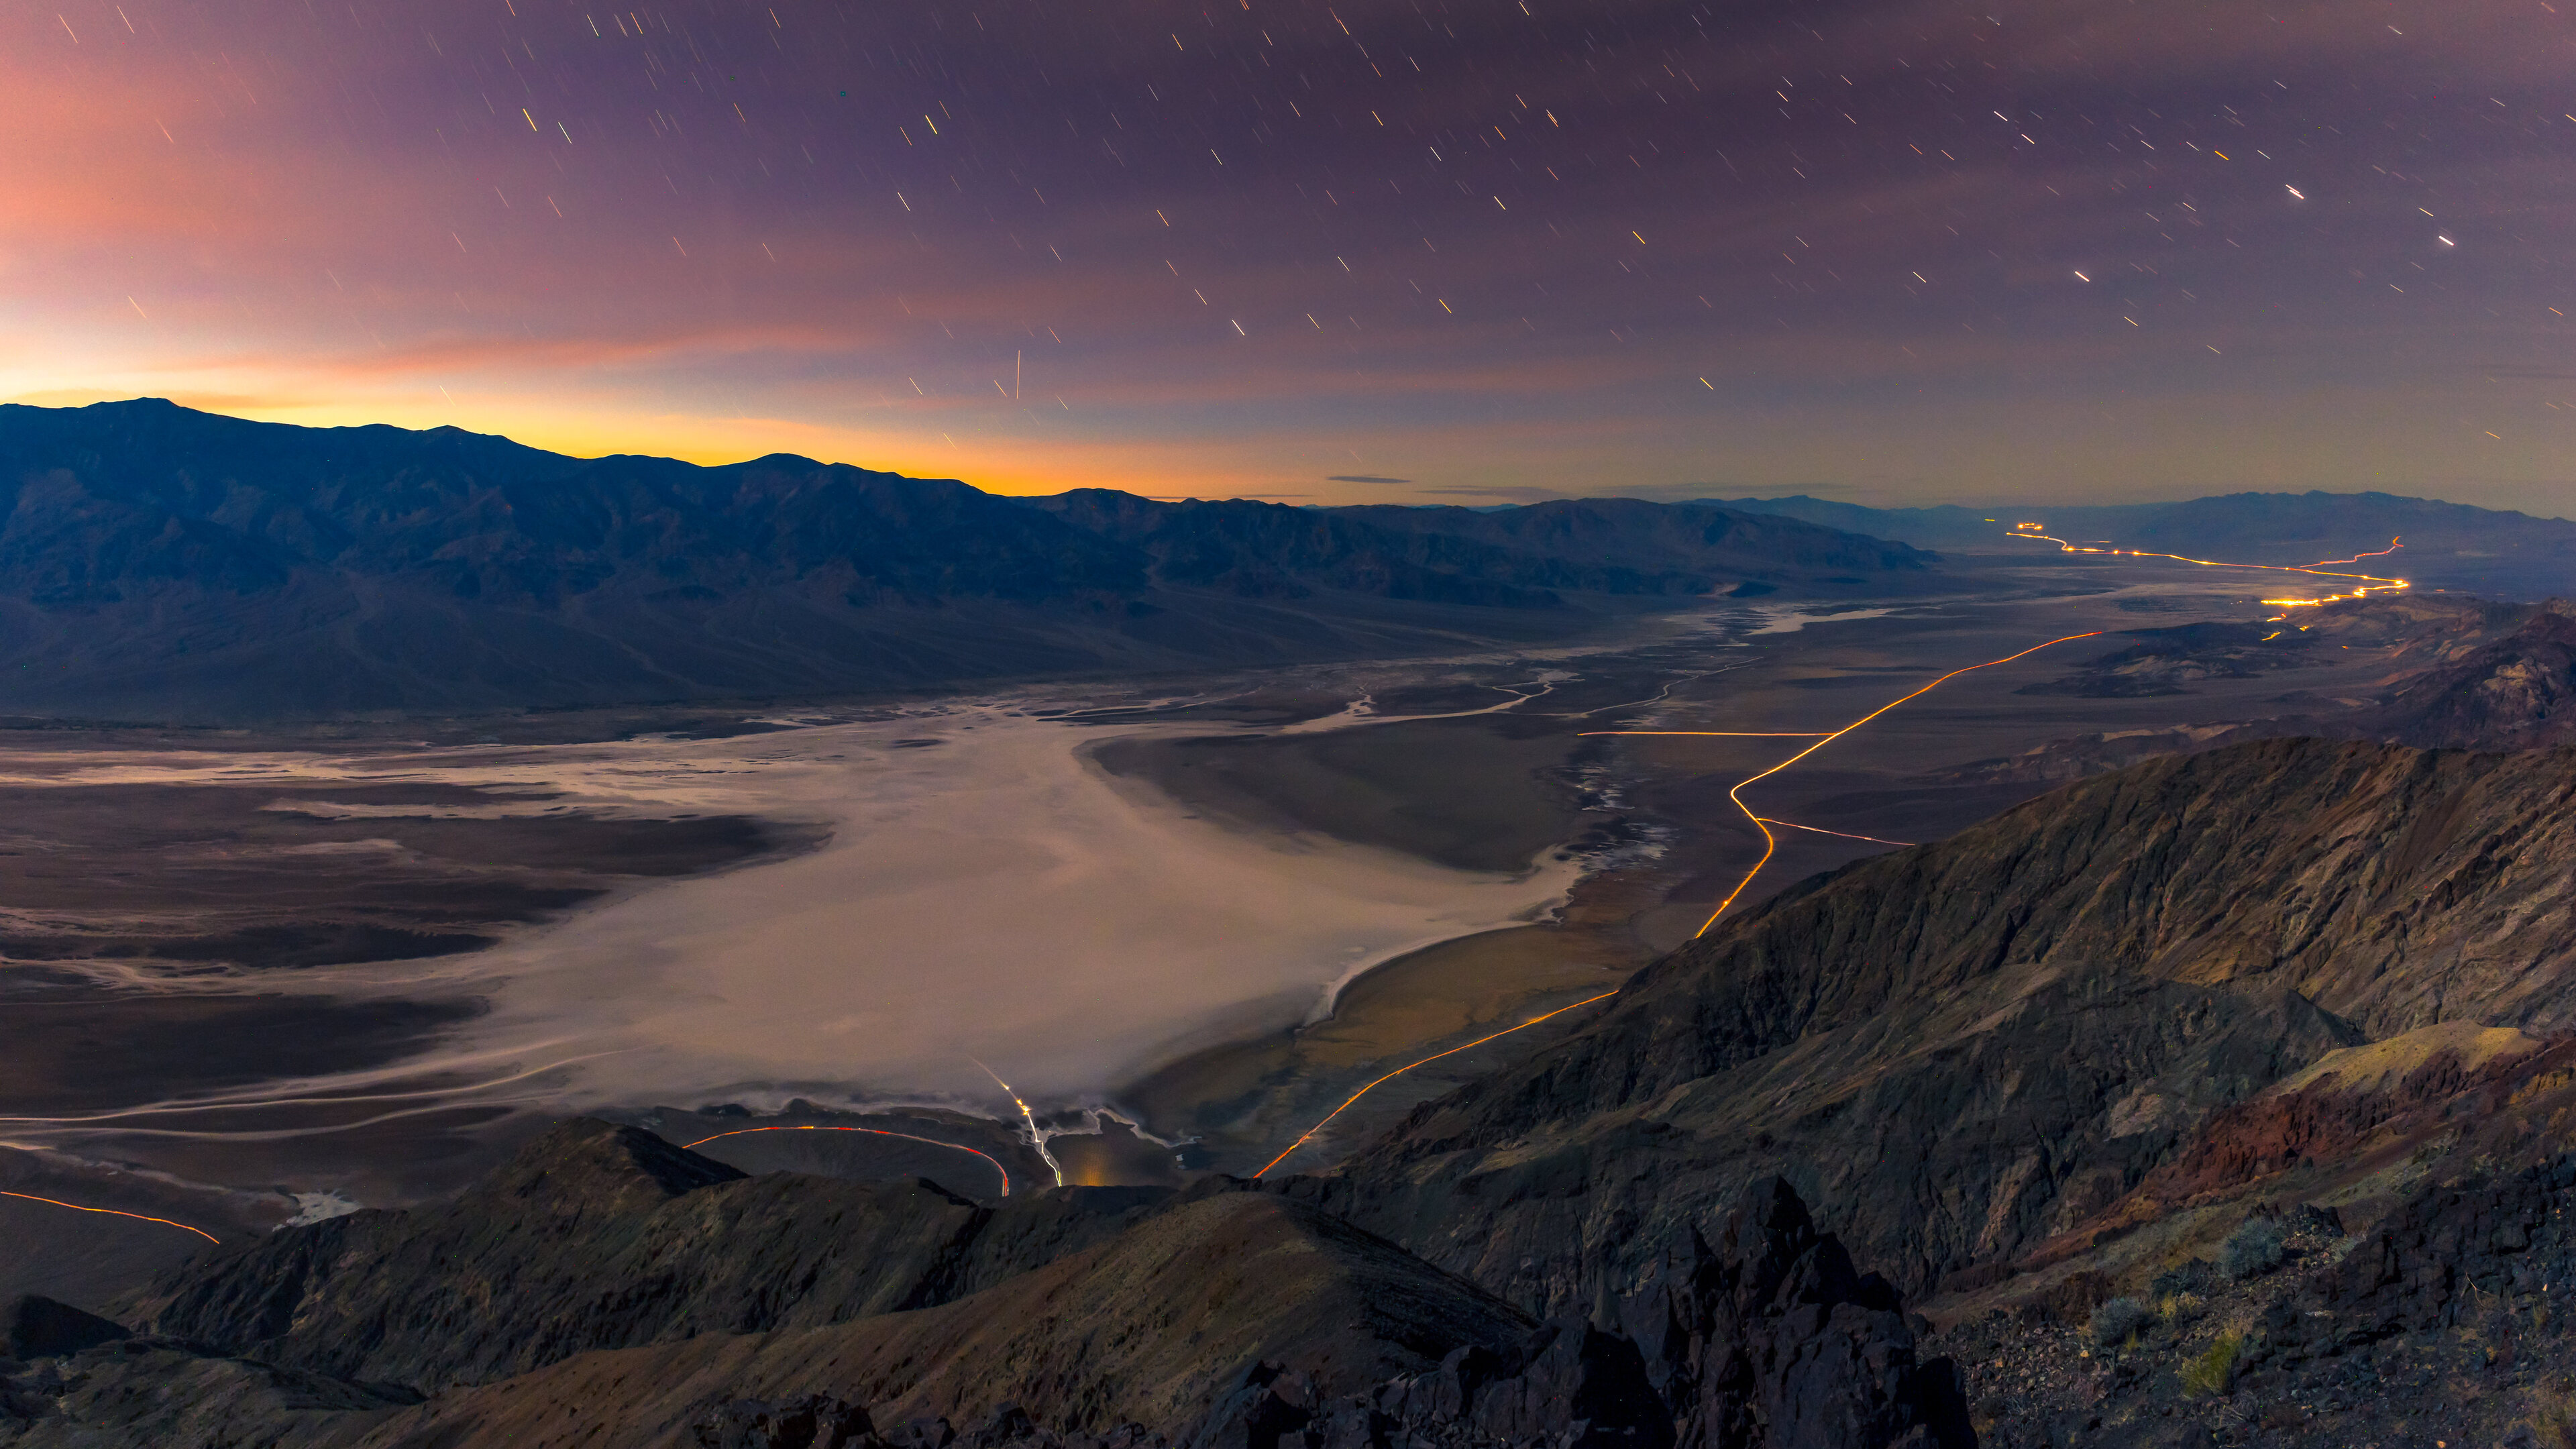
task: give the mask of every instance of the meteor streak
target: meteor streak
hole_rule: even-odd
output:
[[[1430,1062],[1465,1051],[1579,1008],[1619,994],[1615,989],[1531,1018],[1519,1024],[1407,1064],[1366,1084],[1295,1140],[1281,1153],[1252,1175],[1257,1180],[1312,1138],[1340,1114],[1380,1085]]]
[[[2235,563],[2200,559],[2162,552],[2078,545],[2043,533],[2043,523],[2020,522],[2008,533],[2008,537],[2057,543],[2063,552],[2146,558],[2164,558],[2202,566],[2300,573],[2330,579],[2360,580],[2359,586],[2348,592],[2334,593],[2315,599],[2262,599],[2265,605],[2285,607],[2316,607],[2327,603],[2362,598],[2378,593],[2404,591],[2412,586],[2408,580],[2328,570],[2320,565],[2297,566]],[[2393,538],[2390,549],[2359,555],[2354,559],[2330,560],[2325,563],[2347,563],[2396,551],[2403,543]]]
[[[760,1127],[723,1132],[682,1145],[683,1150],[689,1150],[708,1142],[735,1136],[766,1132],[797,1131],[832,1131],[865,1133],[903,1139],[970,1153],[983,1159],[994,1168],[1001,1180],[1002,1196],[1010,1195],[1010,1181],[1006,1167],[990,1155],[972,1147],[889,1130],[850,1126],[804,1124]]]
[[[221,1242],[214,1235],[198,1228],[168,1219],[114,1209],[90,1207],[22,1193],[0,1190],[0,1197],[29,1201],[90,1213],[116,1216],[165,1225],[198,1235],[211,1243]]]

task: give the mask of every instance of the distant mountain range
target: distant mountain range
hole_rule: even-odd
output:
[[[0,716],[205,722],[867,693],[1026,677],[1115,674],[1405,655],[1562,640],[1619,617],[1709,598],[1918,595],[1962,586],[1927,549],[2040,554],[1974,509],[1870,509],[1806,498],[1660,504],[1614,497],[1489,510],[1391,505],[1303,509],[1246,500],[1166,502],[1099,488],[1029,499],[783,454],[712,468],[643,455],[578,459],[454,429],[306,428],[228,418],[149,399],[64,409],[0,405]],[[2065,537],[2269,563],[2341,557],[2406,536],[2387,568],[2429,585],[2519,597],[2576,592],[2576,523],[2377,494],[2306,494],[2027,511]]]
[[[1935,557],[1914,548],[1781,517],[1623,500],[1570,501],[1492,512],[1450,508],[1299,509],[1250,501],[1161,502],[1101,489],[1031,500],[782,454],[717,468],[637,455],[581,460],[455,429],[307,428],[245,421],[139,399],[74,409],[0,408],[0,715],[237,719],[382,711],[450,711],[896,689],[1016,676],[1228,666],[1391,655],[1567,636],[1608,617],[1709,595],[1904,593],[1935,587]]]
[[[2050,533],[2077,543],[2100,542],[2229,562],[2302,564],[2386,547],[2390,539],[2403,536],[2405,547],[2394,555],[2353,565],[2357,570],[2407,578],[2420,585],[2527,601],[2576,593],[2576,522],[2375,492],[2345,494],[2314,491],[2302,494],[2243,493],[2168,503],[2125,505],[1875,508],[1802,496],[1714,501],[1729,510],[1775,515],[1947,551],[2044,553],[2046,545],[2013,542],[2003,536],[2014,522],[2043,522]]]

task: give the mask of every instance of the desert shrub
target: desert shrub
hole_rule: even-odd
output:
[[[2220,1335],[2207,1350],[2179,1369],[2179,1377],[2186,1394],[2196,1397],[2214,1397],[2226,1394],[2232,1387],[2244,1343],[2243,1335],[2230,1331]]]
[[[2564,1394],[2541,1389],[2534,1391],[2534,1413],[2523,1422],[2542,1449],[2576,1449],[2576,1401]]]
[[[2090,1315],[2089,1330],[2096,1344],[2103,1347],[2115,1347],[2129,1340],[2156,1315],[2148,1305],[2133,1297],[2115,1297],[2104,1302]]]
[[[2272,1270],[2283,1262],[2285,1233],[2277,1222],[2264,1219],[2249,1219],[2238,1227],[2222,1244],[2218,1265],[2227,1278],[2238,1280],[2247,1279]]]

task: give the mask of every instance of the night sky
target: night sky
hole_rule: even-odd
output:
[[[781,450],[1030,492],[1097,483],[1155,495],[1490,503],[1572,493],[1672,497],[1801,491],[1865,502],[2153,499],[2246,488],[2374,488],[2567,514],[2576,447],[2576,8],[2542,0],[1705,4],[1588,0],[1026,0],[691,3],[612,11],[566,0],[40,0],[0,12],[0,399],[53,404],[146,394],[283,422],[453,424],[576,452],[666,452],[713,462]]]

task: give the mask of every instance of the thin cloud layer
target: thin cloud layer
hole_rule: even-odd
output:
[[[144,3],[0,17],[0,117],[25,143],[0,156],[0,289],[20,327],[0,359],[0,396],[227,396],[286,420],[447,422],[569,448],[739,457],[780,447],[1026,490],[1096,483],[1204,495],[1274,488],[1283,461],[1371,500],[1393,487],[1632,491],[1712,478],[1749,491],[1861,480],[1879,498],[2176,494],[2238,486],[2382,487],[2552,510],[2576,404],[2564,381],[2576,127],[2557,97],[2576,21],[2540,8],[2246,8],[2170,0],[2093,11],[1861,3],[1818,14],[1631,3],[1178,5],[678,6],[609,14],[553,1],[311,9],[257,0],[189,7]]]

